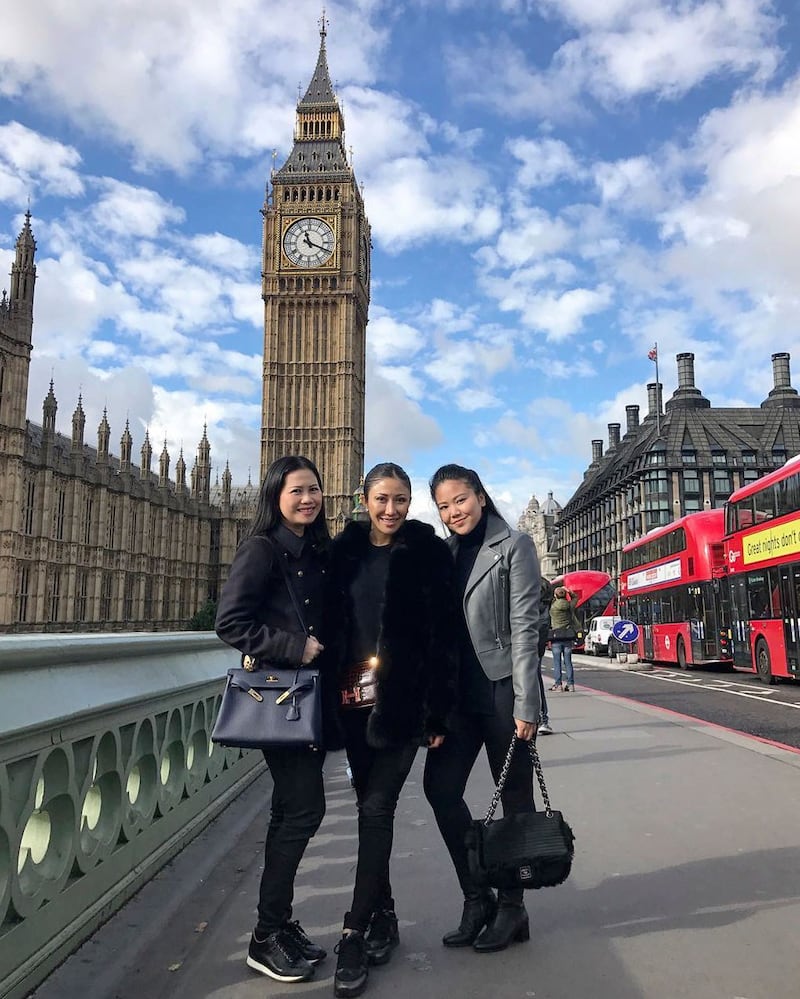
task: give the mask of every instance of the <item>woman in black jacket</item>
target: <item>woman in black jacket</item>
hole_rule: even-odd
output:
[[[394,818],[398,798],[420,745],[426,745],[436,752],[448,730],[448,716],[454,702],[457,668],[454,639],[456,614],[453,563],[447,547],[430,525],[406,519],[411,499],[410,480],[403,469],[392,463],[382,463],[365,476],[364,497],[370,523],[350,522],[332,544],[330,566],[331,593],[325,607],[331,618],[326,655],[334,659],[342,682],[349,666],[374,660],[375,705],[366,707],[353,703],[343,706],[340,715],[358,803],[358,859],[352,904],[345,916],[335,978],[335,994],[340,997],[358,996],[367,985],[368,965],[386,963],[399,939],[389,874]],[[342,700],[352,702],[351,690]]]
[[[313,663],[323,649],[320,639],[323,587],[329,541],[320,476],[314,464],[303,456],[287,456],[272,462],[262,483],[254,522],[238,549],[220,597],[216,618],[217,636],[246,656],[281,666],[296,667]],[[325,950],[307,938],[298,921],[291,919],[294,878],[305,848],[324,818],[325,806],[322,773],[324,753],[308,748],[270,748],[263,752],[273,780],[270,821],[265,844],[265,859],[258,904],[258,919],[249,944],[247,966],[280,982],[301,982],[313,977],[315,964],[326,956]],[[287,587],[291,586],[304,618],[302,623]]]

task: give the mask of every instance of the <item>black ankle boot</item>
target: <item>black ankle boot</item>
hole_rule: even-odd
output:
[[[494,921],[480,934],[473,944],[474,951],[482,953],[498,951],[507,948],[510,943],[529,940],[529,919],[524,904],[500,901]]]
[[[464,947],[472,945],[486,924],[491,924],[497,910],[497,899],[491,890],[466,894],[461,921],[457,930],[449,932],[443,937],[442,942],[446,947]]]

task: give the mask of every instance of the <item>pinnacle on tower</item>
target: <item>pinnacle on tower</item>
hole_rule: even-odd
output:
[[[54,392],[54,383],[52,378],[51,378],[48,392],[43,403],[43,427],[44,431],[53,434],[55,430],[57,407],[57,401]]]

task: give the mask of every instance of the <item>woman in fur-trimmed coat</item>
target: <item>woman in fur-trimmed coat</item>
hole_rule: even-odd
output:
[[[385,462],[368,472],[363,488],[370,523],[350,523],[332,544],[330,555],[325,659],[333,659],[342,687],[348,667],[374,660],[375,700],[372,706],[358,706],[357,695],[344,698],[340,718],[358,802],[359,849],[353,900],[345,919],[335,978],[336,996],[357,996],[366,988],[368,964],[386,963],[399,940],[389,875],[394,816],[398,799],[420,744],[435,752],[447,735],[449,715],[454,705],[457,676],[456,641],[457,602],[453,559],[446,545],[428,524],[406,519],[411,497],[410,480],[401,467]]]

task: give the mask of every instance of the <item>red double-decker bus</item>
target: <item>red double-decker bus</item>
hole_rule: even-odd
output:
[[[716,509],[687,515],[667,525],[653,529],[640,539],[623,547],[620,583],[620,613],[640,626],[638,652],[642,659],[676,664],[684,669],[692,665],[731,662],[731,643],[726,621],[726,567],[724,544],[724,510]]]
[[[576,614],[581,625],[581,638],[575,642],[575,649],[579,651],[583,646],[583,638],[593,617],[616,614],[616,589],[609,574],[601,571],[593,570],[576,570],[562,574],[552,581],[553,587],[563,586],[577,597],[576,604]]]
[[[774,683],[777,677],[800,677],[800,456],[796,456],[775,471],[734,491],[726,505],[726,549],[734,666],[758,673],[764,683]]]

